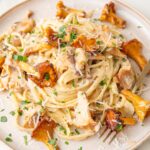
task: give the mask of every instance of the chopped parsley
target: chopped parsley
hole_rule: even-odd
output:
[[[122,61],[125,62],[126,62],[126,58],[122,58]]]
[[[14,56],[13,54],[13,59],[16,61],[20,61],[27,62],[27,57],[25,56],[23,56],[15,54]]]
[[[19,77],[18,75],[18,79],[21,79],[20,75]]]
[[[24,105],[31,103],[29,100],[25,100],[21,101],[21,104]]]
[[[14,38],[14,36],[10,34],[7,40],[8,40],[8,43],[11,43],[12,38]]]
[[[1,116],[0,118],[0,122],[7,122],[7,117],[5,116]]]
[[[59,33],[58,31],[57,37],[63,39],[66,34],[66,26],[65,25],[59,28]]]
[[[11,96],[13,93],[14,92],[10,92],[9,95]]]
[[[122,39],[124,39],[124,36],[121,34],[119,34],[119,37]]]
[[[49,73],[45,73],[44,78],[44,79],[48,81],[50,78],[50,77]]]
[[[67,45],[67,43],[61,43],[60,46],[62,48],[66,47]]]
[[[61,132],[62,130],[65,135],[67,134],[67,133],[66,129],[64,127],[60,126],[59,129]]]
[[[75,128],[75,133],[79,135],[81,133],[76,129]]]
[[[6,142],[13,142],[12,138],[12,134],[10,133],[5,139]]]
[[[57,138],[55,138],[50,140],[47,142],[55,147],[57,146]]]
[[[73,32],[71,32],[70,37],[70,42],[71,42],[75,39],[77,38],[77,34]]]
[[[107,84],[106,79],[102,80],[99,84],[101,86],[103,86]]]
[[[69,142],[67,141],[64,142],[66,143],[64,144],[69,145]]]
[[[23,115],[23,111],[19,109],[18,108],[18,112],[19,116],[22,116]]]
[[[118,124],[116,127],[117,132],[118,131],[121,131],[123,129],[123,125],[122,124]]]
[[[97,45],[101,45],[105,42],[99,40],[97,41],[96,42]]]
[[[35,104],[42,105],[42,101],[44,100],[41,99]]]
[[[82,146],[77,150],[83,150],[82,147]]]
[[[15,115],[15,111],[11,111],[9,114],[13,116]]]
[[[56,90],[54,90],[53,93],[56,97],[58,94]]]
[[[116,47],[116,43],[114,42],[112,42],[112,46],[115,47]]]
[[[72,80],[72,87],[75,87],[75,82],[76,81]]]
[[[120,60],[116,58],[112,59],[114,60],[114,64],[115,64]]]
[[[27,136],[28,135],[23,136],[24,140],[24,144],[27,145],[28,145],[28,141]]]
[[[20,51],[18,52],[23,52],[25,50],[22,48],[17,49]]]

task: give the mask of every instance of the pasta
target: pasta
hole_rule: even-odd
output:
[[[98,132],[101,127],[105,125],[112,130],[119,131],[121,125],[122,129],[126,125],[135,125],[134,113],[139,112],[135,101],[131,100],[132,96],[128,96],[121,91],[125,90],[132,91],[136,80],[135,73],[125,51],[123,46],[127,39],[122,35],[121,31],[116,27],[125,28],[125,21],[116,16],[113,2],[106,7],[113,5],[113,12],[111,12],[114,18],[112,26],[102,22],[108,19],[102,19],[104,16],[104,11],[100,20],[88,16],[86,12],[67,7],[60,1],[57,5],[57,18],[54,20],[45,19],[39,22],[35,22],[30,12],[25,19],[12,26],[10,30],[3,35],[0,42],[0,91],[6,90],[9,91],[12,99],[16,104],[17,115],[16,120],[17,125],[20,129],[31,133],[32,137],[45,143],[49,149],[58,149],[59,146],[49,141],[53,139],[54,132],[61,138],[72,140],[82,140],[94,135]],[[141,120],[143,121],[147,113],[144,110],[144,115]],[[148,102],[146,102],[147,108],[147,112],[149,108]],[[117,19],[121,21],[121,25],[118,24]],[[142,59],[146,60],[142,54]],[[48,128],[48,123],[52,127]],[[111,15],[108,20],[110,23]]]

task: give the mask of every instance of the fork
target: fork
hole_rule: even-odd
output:
[[[105,126],[103,126],[100,130],[99,135],[100,141],[104,142],[106,144],[110,144],[115,138],[118,133],[117,131],[113,131]]]

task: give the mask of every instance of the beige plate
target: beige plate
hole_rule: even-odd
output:
[[[135,148],[139,145],[150,136],[150,117],[145,120],[144,127],[139,124],[133,127],[126,127],[124,131],[117,138],[111,145],[107,145],[100,143],[100,141],[96,136],[83,141],[76,142],[70,141],[68,145],[64,145],[64,141],[60,141],[61,149],[64,150],[77,150],[81,145],[83,148],[83,150],[100,150],[104,149],[109,150],[130,150]],[[55,16],[56,9],[55,7],[57,0],[31,0],[22,3],[13,8],[3,15],[1,16],[0,21],[0,33],[4,32],[11,24],[23,18],[27,10],[33,10],[35,13],[35,18],[38,20],[42,18],[51,18]],[[8,119],[8,123],[0,123],[0,139],[4,140],[6,136],[10,133],[12,133],[13,142],[8,145],[16,150],[44,150],[47,148],[41,143],[37,142],[33,140],[30,141],[28,146],[25,146],[23,138],[24,135],[28,134],[16,128],[15,119],[8,113],[15,109],[13,102],[9,98],[7,93],[2,93],[0,96],[0,109],[6,108],[4,112],[0,112],[0,116],[3,115],[7,115]],[[128,22],[128,27],[124,30],[124,34],[130,38],[135,37],[139,39],[143,43],[144,47],[144,53],[147,58],[150,58],[149,47],[150,49],[150,33],[149,35],[150,27],[150,22],[136,11],[128,6],[121,2],[115,1],[117,6],[118,13]],[[108,0],[92,0],[94,1],[88,0],[65,0],[65,3],[70,6],[88,10],[99,9],[96,16],[98,17],[101,9]],[[150,91],[147,91],[143,96],[148,99],[150,96]],[[150,79],[146,78],[146,85],[150,84]],[[138,28],[139,25],[142,28]],[[0,147],[1,150],[1,144]]]

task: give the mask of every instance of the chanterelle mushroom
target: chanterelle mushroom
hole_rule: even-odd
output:
[[[150,107],[150,101],[145,100],[139,96],[135,94],[128,90],[124,90],[120,92],[127,98],[125,99],[127,99],[132,102],[135,109],[135,111],[137,115],[138,116],[140,121],[143,122],[146,116],[146,114],[147,114]]]
[[[106,119],[105,119],[107,127],[113,131],[118,131],[122,130],[123,126],[126,125],[134,125],[136,122],[134,118],[131,118],[121,117],[121,113],[120,112],[113,109],[107,109],[106,112]]]
[[[132,39],[132,40],[125,42],[122,44],[122,50],[125,54],[131,58],[136,61],[136,62],[139,66],[142,71],[144,67],[147,63],[147,60],[146,59],[142,53],[142,43],[136,39]]]
[[[38,78],[34,76],[29,76],[29,78],[39,86],[42,87],[53,87],[56,83],[57,79],[57,75],[55,70],[52,64],[51,64],[47,61],[42,63],[41,63],[36,66],[38,73],[39,71],[40,77],[41,78]]]
[[[73,47],[77,48],[81,48],[85,49],[85,50],[90,52],[91,51],[95,51],[96,49],[96,45],[95,47],[96,43],[96,39],[92,38],[88,38],[82,35],[80,35],[77,39],[76,38],[72,44]]]
[[[58,149],[56,145],[52,145],[47,141],[51,140],[52,137],[53,139],[53,135],[54,129],[56,126],[55,122],[53,120],[46,118],[42,118],[38,124],[37,126],[32,133],[32,138],[33,138],[44,143],[45,143],[45,144],[48,148],[50,150],[57,150],[55,149],[59,150]]]
[[[121,28],[125,28],[126,26],[126,21],[121,18],[120,17],[116,15],[115,4],[112,2],[108,3],[110,4],[106,4],[102,12],[102,16],[101,14],[100,19],[101,21],[105,21],[117,26],[117,27]]]
[[[71,8],[68,7],[64,5],[65,4],[61,1],[60,0],[57,4],[57,12],[56,16],[62,19],[66,18],[67,15],[71,13],[73,13],[77,15],[77,16],[84,17],[86,16],[86,13],[84,11]]]

